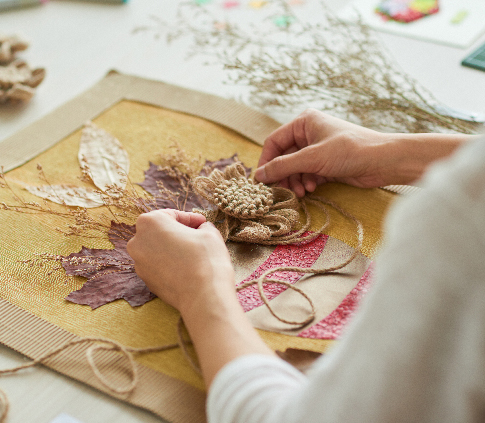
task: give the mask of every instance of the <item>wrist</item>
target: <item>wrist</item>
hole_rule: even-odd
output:
[[[472,136],[459,134],[396,134],[390,133],[383,136],[384,141],[376,147],[380,150],[380,153],[382,178],[386,185],[400,185],[411,184],[419,180],[424,174],[432,163],[449,156],[461,146],[472,138]]]
[[[207,282],[202,282],[197,286],[197,290],[186,296],[180,303],[178,308],[185,322],[192,319],[198,320],[203,315],[211,316],[215,312],[220,313],[224,313],[228,304],[234,305],[238,305],[235,287],[233,272],[229,271],[218,277],[217,276]]]

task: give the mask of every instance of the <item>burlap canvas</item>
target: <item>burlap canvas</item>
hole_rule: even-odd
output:
[[[237,154],[247,166],[256,167],[264,138],[279,124],[266,116],[231,101],[140,78],[112,73],[91,90],[0,145],[0,164],[6,166],[8,180],[33,184],[42,184],[37,178],[37,162],[42,165],[51,183],[66,183],[81,184],[77,154],[82,123],[89,119],[118,138],[128,152],[131,160],[130,178],[133,183],[141,182],[149,161],[155,161],[175,141],[190,155],[212,160]],[[1,233],[0,257],[0,341],[26,355],[33,358],[68,339],[91,336],[105,337],[133,347],[148,347],[176,342],[177,311],[157,299],[134,309],[122,299],[96,309],[67,302],[65,298],[70,292],[81,287],[84,280],[68,278],[61,271],[48,275],[48,269],[27,266],[19,262],[40,253],[68,254],[79,250],[83,245],[91,248],[112,248],[108,240],[67,238],[54,229],[65,224],[60,218],[48,215],[30,215],[0,210]],[[141,355],[136,358],[141,374],[140,382],[133,393],[119,398],[147,409],[171,421],[204,421],[204,396],[202,379],[191,369],[179,349]],[[328,184],[318,189],[318,194],[328,197],[359,219],[364,225],[363,257],[372,258],[380,243],[382,219],[394,195],[382,190],[364,190],[338,184]],[[102,390],[107,390],[92,376],[83,355],[85,346],[65,351],[47,364],[53,368]],[[268,331],[259,332],[271,348],[282,350],[291,347],[324,352],[331,341],[301,338]],[[331,224],[325,233],[353,248],[356,244],[355,225],[331,209]],[[103,366],[110,377],[126,380],[121,359],[114,352],[99,355]],[[321,224],[323,217],[316,209],[312,211],[314,230]],[[7,190],[0,190],[0,201],[13,202]],[[24,198],[35,200],[34,196],[22,190]]]

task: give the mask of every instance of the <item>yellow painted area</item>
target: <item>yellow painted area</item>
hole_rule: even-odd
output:
[[[409,4],[409,9],[417,11],[426,14],[430,13],[430,11],[438,6],[438,4],[436,0],[415,0]]]
[[[58,216],[25,214],[0,210],[0,223],[2,227],[0,246],[0,296],[15,305],[31,313],[79,336],[100,336],[110,338],[132,347],[148,347],[176,342],[176,323],[179,316],[177,311],[156,299],[140,307],[133,308],[122,299],[95,310],[63,300],[69,293],[81,287],[84,282],[83,278],[67,278],[62,271],[56,271],[49,275],[49,268],[30,267],[19,261],[33,259],[36,254],[49,253],[66,255],[78,251],[83,245],[92,248],[112,248],[107,239],[86,239],[66,237],[54,229],[66,227],[67,221]],[[131,160],[130,178],[133,183],[143,181],[143,171],[147,169],[150,161],[158,162],[159,153],[167,152],[170,144],[177,142],[185,151],[194,156],[202,155],[204,159],[214,160],[238,153],[240,159],[248,166],[255,166],[262,148],[230,130],[199,118],[131,101],[122,101],[94,119],[95,123],[118,138],[128,152]],[[329,184],[319,189],[318,194],[332,199],[363,222],[365,229],[364,254],[373,257],[381,239],[381,223],[386,210],[393,198],[392,194],[379,190],[364,190],[337,184]],[[7,179],[42,185],[38,178],[37,163],[41,163],[50,183],[69,183],[81,185],[77,154],[81,131],[78,130],[30,162],[8,173]],[[179,349],[166,352],[142,355],[136,358],[140,363],[202,389],[202,380],[192,371]],[[303,339],[260,331],[263,338],[272,348],[283,350],[289,347],[323,351],[329,346],[329,341]],[[355,225],[331,210],[331,223],[326,233],[353,246],[356,242]],[[0,190],[0,202],[15,203],[8,190]],[[321,214],[313,209],[314,229],[321,223]],[[26,191],[18,190],[27,201],[40,201]],[[63,207],[52,205],[53,210],[63,211]],[[92,213],[105,213],[101,208]]]

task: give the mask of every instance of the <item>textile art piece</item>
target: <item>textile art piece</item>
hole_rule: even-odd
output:
[[[118,398],[150,411],[173,422],[203,422],[205,396],[202,379],[191,367],[195,355],[185,341],[187,334],[178,330],[179,313],[151,294],[137,278],[124,246],[134,230],[133,221],[109,221],[107,204],[114,209],[126,198],[118,195],[122,190],[142,198],[149,209],[169,207],[207,209],[209,203],[221,199],[220,193],[209,189],[214,179],[232,168],[243,183],[258,160],[264,138],[280,124],[267,117],[235,102],[153,81],[112,73],[92,89],[0,145],[0,155],[9,189],[0,189],[0,202],[12,207],[22,197],[22,210],[0,210],[2,237],[0,241],[0,342],[34,359],[70,341],[72,345],[46,360],[46,365]],[[255,233],[275,217],[296,215],[274,206],[282,199],[275,197],[275,203],[261,203],[261,212],[248,208],[257,218],[246,232],[235,217],[226,220],[228,246],[236,271],[236,287],[241,304],[262,337],[274,351],[305,350],[322,353],[340,334],[370,282],[372,271],[371,261],[381,237],[381,221],[394,194],[383,190],[363,190],[338,184],[326,184],[315,193],[328,201],[329,224],[319,233],[327,218],[321,207],[311,202],[298,214],[302,224],[309,215],[312,224],[301,233],[299,242],[276,245],[242,242],[247,233]],[[332,268],[346,262],[351,259],[343,268],[327,274],[311,274],[280,271],[270,276],[286,283],[264,283],[264,300],[256,285],[249,283],[276,267],[296,267],[304,269]],[[200,178],[201,184],[193,193],[188,191],[180,198],[162,198],[160,186],[170,187],[180,192],[184,185],[173,182],[182,175]],[[86,223],[79,207],[84,207],[91,220],[104,223],[101,231],[78,231],[69,219],[74,216]],[[116,157],[119,171],[97,165],[97,154],[90,154],[101,147],[103,157]],[[200,161],[202,165],[194,176],[174,159],[184,153],[184,164]],[[85,355],[95,358],[95,367],[102,377],[96,376]],[[84,202],[71,206],[59,204],[80,199]],[[356,221],[363,227],[363,239],[359,239]],[[98,338],[113,340],[113,344],[99,344]]]
[[[415,21],[429,15],[434,14],[439,12],[439,0],[383,0],[376,9],[376,12],[381,15],[386,19],[391,19],[398,22],[407,23]]]

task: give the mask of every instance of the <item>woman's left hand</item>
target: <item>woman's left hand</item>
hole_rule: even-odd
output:
[[[128,242],[127,251],[134,260],[136,272],[152,292],[169,304],[182,312],[201,300],[200,296],[209,296],[229,290],[234,296],[234,273],[227,248],[218,230],[210,223],[206,222],[205,217],[199,214],[168,209],[149,212],[138,217],[136,225],[136,235]]]

